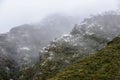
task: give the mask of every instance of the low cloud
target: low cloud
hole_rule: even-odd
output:
[[[87,15],[99,13],[105,11],[112,10],[116,10],[118,8],[118,4],[117,0],[4,0],[4,1],[2,0],[0,8],[0,33],[8,31],[11,28],[15,26],[27,23],[38,22],[43,18],[48,15],[54,13],[62,13],[73,16],[87,16]]]

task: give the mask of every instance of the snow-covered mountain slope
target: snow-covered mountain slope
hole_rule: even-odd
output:
[[[41,79],[46,79],[51,77],[55,75],[56,73],[61,71],[62,69],[71,64],[75,62],[79,59],[85,58],[84,57],[96,52],[96,51],[101,50],[104,46],[105,48],[106,43],[110,41],[117,36],[119,36],[120,34],[120,14],[114,12],[109,12],[99,15],[93,16],[89,18],[84,19],[84,21],[77,25],[75,25],[75,26],[71,32],[62,36],[61,37],[54,40],[46,47],[41,50],[42,55],[41,53],[40,60],[39,68],[38,70],[37,68],[37,73],[34,75],[37,75],[38,76],[33,79],[37,80]],[[38,71],[39,69],[39,72]],[[40,75],[39,73],[40,72]]]
[[[5,70],[3,71],[7,74],[4,75],[13,75],[10,73],[12,72],[21,70],[22,69],[27,68],[34,65],[38,60],[39,58],[39,53],[41,49],[45,46],[52,40],[55,38],[60,36],[60,35],[65,33],[72,29],[73,25],[79,21],[72,18],[74,17],[69,17],[65,15],[57,14],[54,15],[50,15],[48,16],[40,22],[39,23],[31,24],[26,24],[12,28],[9,32],[4,34],[0,34],[0,67],[1,70]],[[10,67],[13,66],[13,64],[15,68],[14,71],[11,71],[13,69]],[[10,74],[7,73],[8,70],[8,68],[10,72],[9,72]],[[1,71],[0,74],[2,73]],[[6,69],[7,67],[7,71]]]
[[[18,66],[23,66],[24,68],[24,65],[29,65],[27,64],[31,65],[31,63],[33,64],[36,60],[37,59],[38,59],[40,49],[42,49],[42,47],[46,46],[49,42],[55,38],[60,36],[60,35],[65,33],[69,31],[71,28],[72,30],[73,25],[75,24],[77,20],[73,20],[72,17],[69,17],[65,15],[59,14],[53,14],[48,16],[39,23],[33,24],[27,24],[15,27],[10,30],[11,31],[5,34],[1,34],[0,37],[0,45],[1,43],[0,47],[2,48],[2,52],[0,52],[8,56],[9,55],[14,59],[16,60],[18,64],[21,64]],[[6,48],[10,48],[8,49],[6,51]]]
[[[51,17],[47,19],[40,24],[36,25],[24,25],[11,29],[11,31],[7,33],[0,36],[0,51],[1,51],[0,55],[4,56],[8,56],[10,59],[10,61],[14,60],[16,64],[15,65],[23,68],[24,67],[25,67],[22,72],[21,70],[19,76],[17,74],[17,80],[45,80],[54,76],[55,75],[67,66],[72,64],[78,60],[82,59],[87,56],[101,49],[105,46],[107,42],[111,41],[116,36],[120,35],[120,14],[118,13],[108,12],[110,13],[106,13],[99,15],[93,16],[89,18],[84,19],[80,24],[74,26],[73,30],[67,34],[64,35],[55,39],[53,39],[61,34],[65,33],[65,27],[69,28],[70,24],[67,23],[73,23],[73,21],[69,19],[68,20],[65,18],[61,19],[58,15],[58,19]],[[34,66],[32,64],[38,60],[39,58],[39,62]],[[49,45],[47,46],[46,46],[49,42],[50,41],[51,41]],[[31,66],[26,67],[26,65],[30,65]],[[63,25],[66,20],[65,26]],[[16,75],[13,79],[15,79]],[[59,17],[60,18],[60,22],[59,19]],[[57,26],[58,28],[55,27]]]

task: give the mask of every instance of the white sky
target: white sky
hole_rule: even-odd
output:
[[[117,0],[0,0],[0,33],[7,32],[10,28],[27,23],[38,22],[47,15],[51,14],[52,13],[63,13],[74,16],[75,15],[84,16],[96,13],[99,13],[105,11],[112,10],[116,10],[118,6]]]

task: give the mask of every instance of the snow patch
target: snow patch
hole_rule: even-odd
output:
[[[80,27],[82,25],[86,25],[88,23],[86,22],[82,22],[81,24],[80,22]]]
[[[30,48],[26,47],[22,47],[19,49],[24,50],[28,50],[29,52]]]
[[[48,60],[52,60],[52,59],[51,55],[49,58],[48,56]]]
[[[71,37],[71,35],[69,34],[64,34],[63,37]]]
[[[91,31],[86,31],[86,34],[91,35],[95,34],[91,32],[89,32]]]
[[[103,30],[103,27],[100,27],[100,30]]]

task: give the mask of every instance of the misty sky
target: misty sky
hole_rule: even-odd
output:
[[[28,23],[38,22],[43,18],[48,15],[54,13],[60,13],[69,15],[74,16],[86,16],[91,14],[100,13],[104,11],[112,10],[116,10],[118,6],[118,4],[117,0],[0,0],[0,33],[7,32],[9,29],[18,25],[20,25]]]

